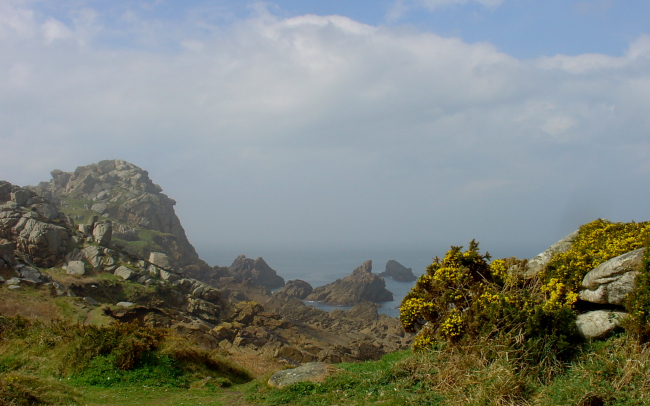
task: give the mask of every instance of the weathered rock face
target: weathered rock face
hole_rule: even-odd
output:
[[[315,288],[311,294],[305,300],[312,301],[319,301],[330,304],[337,305],[353,305],[365,301],[379,303],[393,300],[393,294],[386,289],[385,281],[380,277],[372,273],[372,262],[370,259],[354,270],[351,275],[327,285]]]
[[[112,223],[109,221],[102,221],[104,222],[95,223],[92,232],[95,242],[102,246],[110,246],[112,239]]]
[[[635,278],[642,265],[645,251],[645,247],[624,254],[614,258],[600,265],[585,275],[582,284],[583,289],[579,293],[579,299],[586,301],[600,304],[623,305],[625,296],[633,290],[635,286]]]
[[[88,201],[86,209],[115,221],[114,227],[130,241],[138,237],[133,229],[148,229],[166,234],[158,236],[156,243],[166,250],[166,254],[170,257],[174,266],[180,267],[192,264],[206,265],[199,258],[194,248],[189,242],[180,221],[176,215],[173,207],[176,202],[161,192],[162,188],[152,182],[147,172],[134,165],[122,160],[106,160],[98,163],[79,167],[73,172],[52,171],[52,180],[48,182],[41,182],[38,186],[29,188],[49,200],[65,208],[69,201]],[[109,226],[105,225],[98,229],[96,238],[103,238],[100,232]],[[103,242],[110,243],[110,239]]]
[[[260,257],[254,260],[247,258],[243,255],[239,255],[235,260],[231,266],[228,269],[230,273],[238,282],[242,282],[248,279],[254,284],[264,286],[270,289],[278,288],[285,285],[284,279],[280,276]]]
[[[549,248],[532,259],[526,264],[526,270],[524,277],[529,279],[536,277],[539,273],[549,262],[555,254],[568,251],[571,247],[574,240],[578,236],[578,231],[575,231],[557,242],[550,247]]]
[[[307,281],[299,280],[291,280],[287,282],[285,286],[274,293],[274,295],[286,297],[295,297],[299,299],[305,299],[308,295],[312,293],[313,289],[311,285]]]
[[[2,261],[5,265],[14,261],[16,256],[27,258],[37,266],[50,267],[60,263],[66,252],[68,242],[71,236],[68,228],[70,221],[66,216],[56,210],[52,204],[29,190],[18,187],[4,181],[0,181],[0,238],[4,239],[2,251]]]
[[[389,260],[386,265],[386,270],[378,275],[381,277],[392,277],[395,281],[404,282],[408,282],[415,281],[417,278],[413,273],[411,268],[407,268],[402,265],[398,262],[394,260]]]

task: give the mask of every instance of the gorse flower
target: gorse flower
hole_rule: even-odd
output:
[[[556,356],[573,353],[581,341],[575,323],[576,315],[573,309],[578,300],[578,290],[585,274],[611,258],[647,245],[650,234],[650,223],[612,223],[605,220],[597,220],[582,226],[568,251],[554,255],[538,277],[540,283],[522,278],[526,261],[514,258],[490,260],[489,254],[480,254],[477,241],[472,240],[465,252],[462,247],[452,246],[442,259],[436,258],[404,299],[400,308],[400,319],[405,331],[418,332],[413,345],[416,350],[428,348],[439,342],[456,342],[516,333],[518,345],[528,348],[538,347],[539,357],[545,351],[553,351]],[[646,279],[647,290],[634,295],[633,305],[627,306],[639,322],[650,323],[650,260],[647,260],[646,273],[639,276]],[[645,328],[650,340],[650,327]]]

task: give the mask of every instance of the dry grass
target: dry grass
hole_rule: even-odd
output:
[[[252,377],[257,378],[265,375],[269,375],[275,372],[286,368],[286,365],[271,359],[256,355],[252,355],[234,354],[227,357],[231,361],[249,371]]]
[[[411,380],[420,381],[427,389],[444,395],[450,405],[529,405],[528,399],[529,385],[517,370],[516,363],[508,359],[505,353],[496,359],[490,360],[477,348],[464,347],[408,358],[395,366],[401,373],[408,372]]]
[[[52,299],[49,289],[43,287],[39,288],[24,287],[17,290],[10,290],[5,287],[0,287],[0,296],[2,299],[0,302],[0,314],[8,316],[14,316],[19,315],[33,319],[44,321],[48,321],[60,317],[60,311]]]

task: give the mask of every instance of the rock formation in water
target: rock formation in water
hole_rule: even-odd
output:
[[[416,276],[413,273],[411,268],[407,268],[402,265],[398,262],[394,260],[389,260],[386,265],[386,270],[378,275],[385,278],[390,277],[394,280],[400,282],[409,282],[417,280]]]
[[[274,296],[281,296],[287,298],[295,297],[299,299],[305,299],[308,295],[312,293],[313,288],[308,282],[301,280],[297,279],[288,281],[284,287],[278,290],[273,293]]]
[[[334,305],[353,305],[365,301],[379,303],[393,300],[393,294],[387,290],[384,279],[372,273],[372,261],[368,260],[353,271],[351,275],[327,285],[315,288],[305,300],[312,301],[318,301]]]
[[[233,263],[228,269],[237,282],[242,282],[249,279],[253,284],[268,287],[266,288],[272,289],[281,287],[285,285],[284,279],[264,261],[263,257],[259,257],[255,260],[247,258],[242,254],[235,259]]]

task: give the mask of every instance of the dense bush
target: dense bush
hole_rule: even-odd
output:
[[[543,291],[548,295],[548,302],[547,307],[565,304],[573,305],[577,300],[580,284],[587,273],[601,264],[624,253],[647,246],[650,235],[650,222],[634,223],[613,223],[606,220],[598,219],[580,227],[578,234],[567,252],[555,254],[540,276],[543,283]]]
[[[434,343],[444,341],[452,343],[471,342],[479,338],[510,337],[504,341],[529,351],[533,359],[540,359],[549,354],[560,356],[570,353],[580,340],[575,324],[575,316],[569,306],[561,305],[552,307],[544,306],[545,302],[538,285],[528,283],[517,275],[524,262],[513,258],[496,260],[489,263],[490,254],[480,255],[477,242],[473,240],[466,251],[462,252],[462,247],[451,247],[442,260],[436,258],[402,302],[400,310],[400,319],[405,331],[418,332],[413,346],[417,350],[431,347]]]
[[[576,328],[574,307],[577,301],[580,284],[586,273],[608,260],[629,251],[647,246],[650,233],[650,223],[614,223],[599,219],[581,227],[569,251],[555,255],[537,278],[526,280],[522,277],[526,262],[513,258],[490,261],[490,254],[481,255],[476,241],[471,241],[467,250],[452,246],[443,259],[436,258],[402,302],[400,309],[400,321],[407,332],[418,332],[414,341],[414,350],[429,348],[441,342],[470,344],[478,339],[499,338],[500,342],[526,352],[531,359],[564,358],[574,353],[582,341]],[[638,275],[636,291],[629,297],[627,307],[634,317],[628,323],[630,329],[650,339],[650,260],[646,259],[643,272]]]

